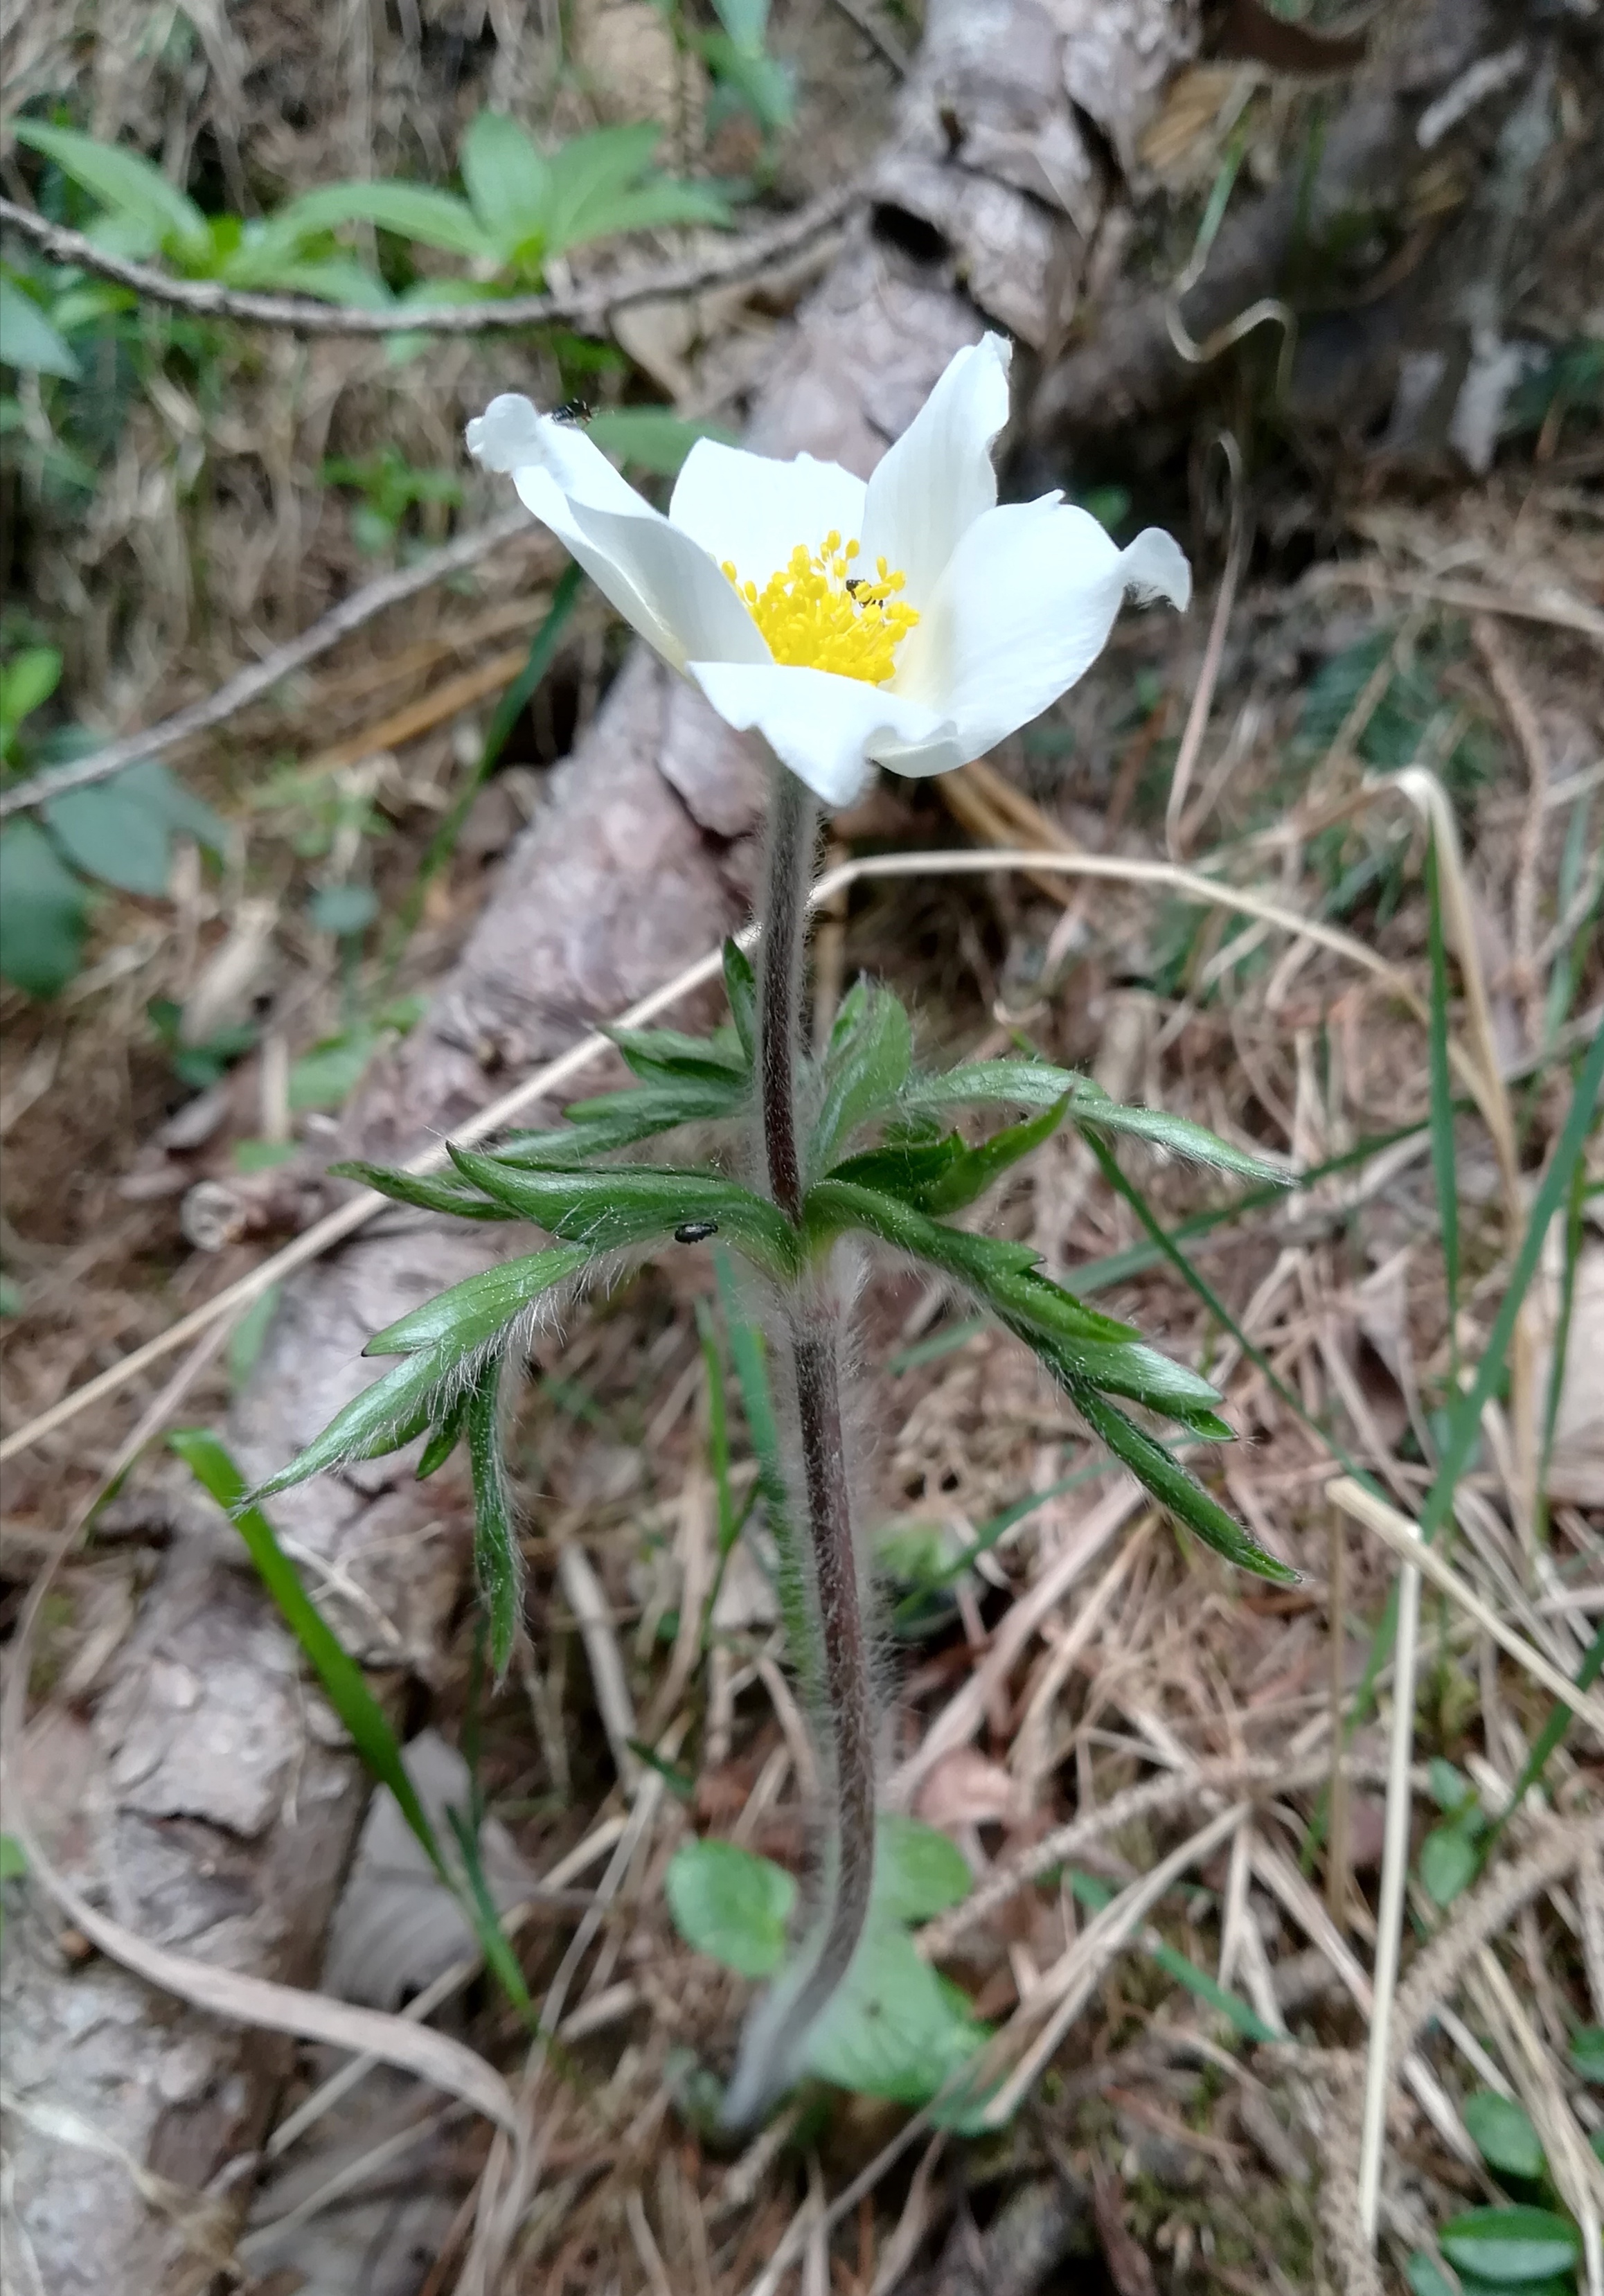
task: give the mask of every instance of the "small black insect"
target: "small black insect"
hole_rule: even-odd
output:
[[[715,1219],[688,1221],[677,1226],[675,1232],[675,1240],[686,1244],[700,1242],[717,1233],[718,1224]]]
[[[553,411],[553,419],[561,423],[582,426],[588,422],[593,412],[592,405],[582,398],[573,398]]]

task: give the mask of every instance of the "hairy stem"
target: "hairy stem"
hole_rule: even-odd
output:
[[[812,1555],[817,1653],[831,1742],[825,1751],[833,1830],[825,1864],[827,1900],[804,1980],[784,2007],[779,2029],[764,2034],[763,2065],[738,2072],[729,2103],[749,2118],[792,2079],[806,2035],[846,1975],[863,1931],[872,1884],[875,1841],[875,1786],[869,1653],[860,1597],[841,1409],[838,1350],[838,1308],[807,1290],[806,1282],[786,1304]],[[793,1219],[799,1218],[803,1193],[797,1101],[801,962],[816,816],[812,797],[789,772],[776,767],[760,956],[758,1069],[765,1151],[773,1200]]]
[[[796,1073],[806,886],[810,876],[817,813],[811,793],[798,778],[776,763],[768,831],[765,907],[759,951],[759,1081],[767,1171],[773,1201],[795,1222],[800,1216],[802,1188],[798,1139]]]

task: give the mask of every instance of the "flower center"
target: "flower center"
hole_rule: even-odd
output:
[[[816,553],[798,544],[786,565],[771,575],[761,591],[754,580],[741,581],[733,562],[724,562],[722,569],[752,614],[777,664],[814,668],[875,685],[885,682],[895,672],[895,650],[921,616],[896,596],[905,586],[905,574],[889,570],[884,556],[878,559],[872,578],[851,571],[862,545],[831,529]]]

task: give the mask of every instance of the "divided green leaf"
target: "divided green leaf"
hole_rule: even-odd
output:
[[[908,1016],[899,999],[888,990],[860,982],[843,1003],[825,1059],[823,1100],[806,1149],[808,1168],[814,1173],[827,1170],[855,1131],[894,1103],[906,1079],[912,1054],[912,1031]]]
[[[433,1352],[444,1367],[488,1344],[533,1302],[577,1275],[590,1261],[589,1248],[580,1245],[556,1248],[495,1266],[443,1292],[371,1338],[362,1352],[368,1356],[408,1355],[425,1350]]]
[[[503,1204],[489,1201],[453,1175],[413,1175],[350,1159],[329,1167],[331,1176],[354,1180],[390,1199],[428,1211],[486,1221],[504,1221],[508,1216]]]
[[[775,1273],[788,1273],[796,1260],[795,1232],[775,1207],[735,1183],[706,1174],[628,1165],[593,1170],[538,1170],[511,1168],[498,1159],[452,1147],[449,1152],[464,1177],[515,1214],[562,1238],[584,1241],[594,1252],[663,1239],[685,1225],[718,1232],[730,1242]]]
[[[941,1075],[915,1077],[902,1094],[902,1105],[912,1111],[968,1104],[1002,1103],[1043,1109],[1067,1098],[1069,1120],[1100,1131],[1128,1134],[1186,1159],[1251,1179],[1290,1185],[1294,1176],[1224,1142],[1189,1119],[1116,1103],[1094,1081],[1041,1061],[1014,1060],[962,1064]]]

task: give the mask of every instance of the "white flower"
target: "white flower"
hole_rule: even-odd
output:
[[[1037,715],[1082,676],[1103,647],[1126,592],[1187,605],[1191,583],[1185,556],[1167,532],[1150,528],[1120,551],[1092,516],[1052,494],[1027,504],[999,505],[990,450],[1008,415],[1008,344],[991,333],[953,358],[915,418],[865,483],[839,465],[804,455],[785,463],[701,439],[685,459],[666,517],[633,489],[579,428],[538,413],[525,398],[503,395],[467,427],[468,449],[489,470],[511,473],[524,504],[561,538],[618,611],[739,730],[757,728],[785,765],[833,808],[855,800],[876,764],[911,776],[945,772],[980,755]]]

